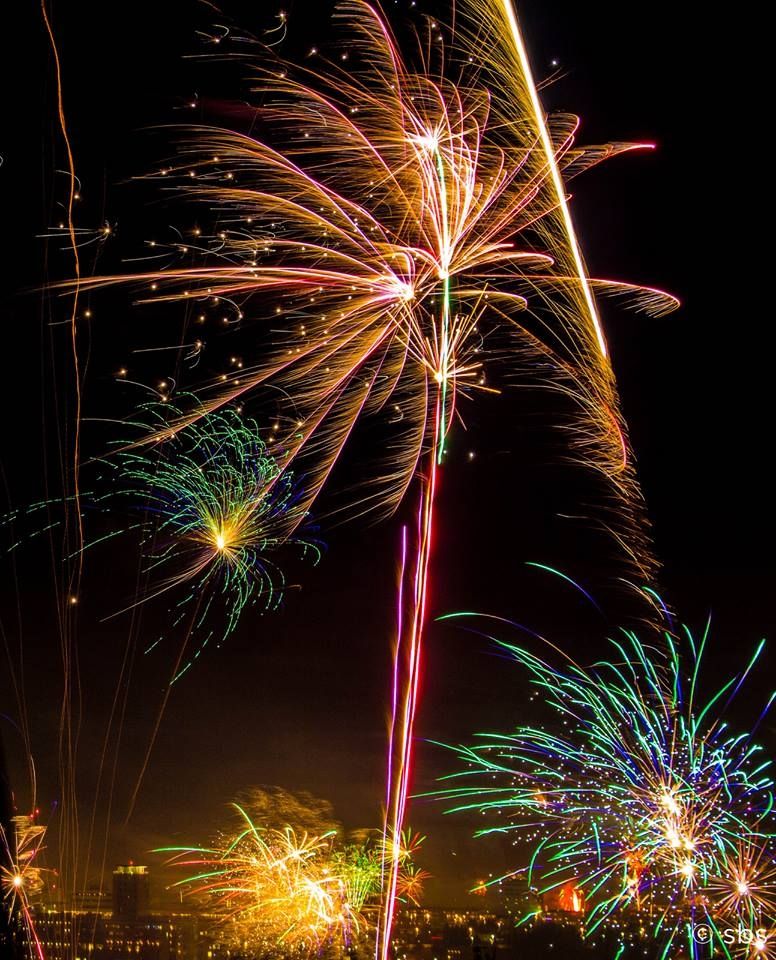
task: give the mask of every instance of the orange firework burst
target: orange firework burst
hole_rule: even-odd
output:
[[[171,862],[178,866],[195,869],[195,873],[176,884],[188,889],[195,898],[221,918],[223,935],[229,942],[259,950],[286,948],[302,952],[311,951],[333,941],[347,942],[353,931],[358,929],[361,918],[346,900],[344,877],[333,867],[331,857],[333,835],[317,836],[296,833],[290,826],[283,829],[264,829],[256,825],[242,808],[236,806],[243,822],[242,829],[209,848],[166,848],[175,854]]]
[[[400,869],[397,885],[397,896],[409,902],[415,906],[419,906],[425,883],[432,876],[429,872],[418,867],[413,864],[407,864]]]
[[[368,918],[380,894],[381,861],[386,855],[381,843],[373,844],[367,832],[361,843],[342,843],[335,830],[313,835],[290,826],[270,828],[255,821],[241,805],[233,805],[240,818],[239,829],[222,834],[208,847],[172,847],[159,851],[173,854],[169,863],[193,872],[177,883],[208,911],[219,918],[223,941],[265,956],[318,954],[325,946],[349,946],[372,927]],[[424,839],[408,833],[402,837],[401,850],[400,896],[417,905],[429,874],[415,865],[411,859]]]
[[[709,881],[708,891],[721,915],[730,918],[736,918],[753,928],[776,916],[776,857],[770,843],[760,843],[750,839],[739,841],[734,850],[727,852],[717,872]]]
[[[91,286],[133,280],[146,288],[145,300],[208,300],[220,303],[237,318],[271,321],[275,337],[255,365],[214,383],[196,417],[270,384],[287,394],[294,409],[276,434],[292,460],[303,460],[310,501],[317,495],[360,418],[380,412],[393,427],[386,458],[357,497],[357,509],[390,511],[399,503],[429,446],[441,460],[450,424],[464,413],[460,401],[482,392],[499,392],[513,374],[519,357],[542,361],[554,386],[573,396],[582,414],[574,425],[579,455],[612,482],[628,525],[628,550],[643,572],[652,565],[637,529],[638,499],[605,346],[589,287],[635,294],[637,306],[664,312],[675,301],[656,291],[588,279],[574,264],[564,219],[565,196],[557,193],[559,167],[569,177],[605,158],[637,146],[623,143],[583,149],[574,145],[575,117],[553,119],[547,155],[543,123],[512,74],[510,34],[502,23],[496,42],[484,43],[497,15],[494,1],[462,8],[479,30],[460,28],[447,57],[438,24],[429,25],[428,48],[416,67],[406,62],[384,19],[363,0],[345,0],[336,15],[348,24],[349,64],[347,73],[332,63],[316,74],[276,62],[255,67],[263,138],[216,127],[196,128],[181,144],[181,166],[165,169],[165,183],[181,174],[181,188],[221,215],[212,243],[201,241],[202,265],[87,281]]]
[[[3,908],[12,916],[19,915],[26,930],[28,939],[38,957],[43,960],[43,954],[31,910],[31,900],[44,889],[45,869],[40,862],[47,827],[37,823],[35,813],[13,817],[9,832],[0,824],[0,886],[2,890]]]

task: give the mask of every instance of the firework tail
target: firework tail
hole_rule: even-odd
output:
[[[408,795],[411,781],[414,726],[419,696],[426,608],[428,595],[435,504],[438,481],[439,460],[443,451],[445,430],[441,391],[436,406],[436,428],[433,434],[435,439],[427,456],[426,469],[422,476],[411,554],[408,550],[408,534],[406,526],[402,532],[402,555],[398,593],[397,629],[395,644],[392,708],[388,754],[386,808],[384,827],[384,850],[389,852],[383,867],[383,895],[377,923],[375,954],[377,960],[388,960],[401,862],[400,839],[404,827]]]

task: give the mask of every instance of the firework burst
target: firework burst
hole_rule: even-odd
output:
[[[686,628],[680,638],[666,631],[658,644],[644,644],[629,630],[612,642],[615,656],[588,669],[569,661],[558,669],[522,647],[502,644],[528,672],[566,729],[523,727],[508,735],[482,735],[475,746],[456,748],[467,765],[467,785],[448,788],[442,795],[457,800],[455,810],[477,810],[499,821],[480,832],[510,832],[527,857],[526,882],[545,895],[574,883],[586,903],[588,936],[614,915],[634,911],[653,922],[656,937],[665,943],[664,958],[690,941],[694,925],[709,924],[714,947],[728,950],[720,931],[734,918],[746,921],[747,929],[768,928],[774,916],[773,785],[767,771],[770,765],[751,734],[731,734],[724,719],[724,710],[752,668],[763,644],[745,669],[704,699],[700,669],[707,637],[697,641]],[[520,839],[530,832],[538,836],[538,843]],[[703,948],[693,945],[693,956],[704,956]]]
[[[311,837],[306,834],[297,835],[291,827],[280,830],[262,830],[240,809],[245,826],[235,835],[225,838],[221,846],[209,848],[170,848],[162,852],[175,852],[172,863],[185,868],[195,868],[196,873],[176,884],[185,888],[221,917],[224,937],[230,942],[266,950],[278,945],[302,951],[312,951],[331,941],[359,920],[342,898],[342,879],[329,870],[330,837]]]
[[[275,559],[280,552],[295,551],[318,563],[322,545],[312,536],[293,471],[284,469],[284,455],[278,446],[272,454],[256,422],[230,407],[202,417],[178,431],[170,427],[182,411],[171,402],[156,402],[142,405],[134,424],[135,436],[116,444],[113,452],[99,461],[101,472],[91,491],[81,491],[84,524],[89,524],[97,516],[119,519],[107,533],[88,536],[84,549],[91,550],[130,533],[140,538],[147,587],[132,607],[166,594],[174,595],[173,628],[185,623],[187,638],[197,638],[195,649],[180,671],[188,669],[214,635],[220,643],[232,633],[246,609],[252,606],[264,611],[276,609],[283,599],[286,579]],[[7,549],[12,550],[62,524],[56,514],[60,501],[42,501],[0,517],[0,526],[24,528]],[[143,441],[150,434],[160,439],[151,449]],[[223,618],[217,630],[215,611]]]
[[[193,873],[176,884],[219,918],[223,940],[274,957],[280,952],[301,955],[317,953],[327,946],[349,946],[374,927],[369,918],[379,900],[383,853],[381,845],[367,837],[363,843],[341,843],[335,830],[316,836],[290,827],[272,828],[257,824],[241,806],[234,805],[240,819],[240,829],[220,835],[214,845],[207,847],[164,848],[161,852],[172,854],[169,864]],[[409,848],[402,853],[403,896],[416,904],[428,874],[414,866]]]
[[[43,949],[37,934],[31,905],[44,888],[47,869],[41,864],[41,855],[44,849],[46,827],[38,823],[34,814],[13,816],[9,830],[0,823],[0,888],[2,892],[2,908],[6,910],[11,918],[20,916],[31,949],[39,960],[43,960]]]
[[[749,929],[755,929],[764,918],[776,918],[776,855],[773,842],[769,843],[759,839],[745,838],[738,841],[733,848],[724,850],[715,867],[715,873],[710,878],[705,892],[719,914]]]
[[[638,307],[664,311],[676,302],[657,291],[594,281],[570,271],[554,228],[561,203],[555,187],[556,167],[571,176],[601,160],[639,145],[615,144],[584,149],[574,145],[575,117],[554,119],[549,158],[524,93],[516,105],[494,91],[512,91],[503,57],[512,44],[506,26],[493,46],[494,58],[480,66],[488,12],[463,5],[461,16],[480,23],[479,36],[460,25],[447,54],[440,25],[429,25],[427,52],[421,41],[418,65],[408,63],[384,19],[362,0],[345,0],[336,17],[347,26],[348,72],[329,61],[320,72],[302,71],[269,55],[254,71],[264,138],[215,127],[198,127],[182,140],[180,165],[163,169],[165,185],[180,175],[181,189],[221,216],[215,235],[186,248],[202,254],[203,265],[86,281],[86,286],[135,282],[146,289],[145,300],[185,300],[216,304],[234,318],[271,321],[272,342],[263,337],[260,361],[213,383],[203,404],[180,416],[177,427],[270,384],[290,399],[279,435],[291,461],[304,461],[306,498],[315,498],[361,417],[381,413],[391,435],[387,459],[372,472],[357,501],[358,510],[391,511],[401,500],[428,449],[441,461],[450,425],[465,414],[461,401],[483,392],[498,393],[514,376],[520,358],[542,361],[547,377],[576,400],[582,415],[574,425],[581,458],[610,478],[631,519],[638,512],[627,449],[598,317],[572,310],[573,290],[591,284],[635,295]],[[638,554],[644,539],[631,530],[632,552],[642,570],[651,562]]]
[[[189,617],[191,633],[204,630],[214,603],[223,605],[225,625],[219,637],[230,635],[249,604],[271,610],[281,602],[285,580],[272,555],[289,545],[318,560],[321,550],[314,540],[294,534],[305,517],[291,472],[285,471],[261,438],[257,423],[230,408],[202,417],[178,432],[168,426],[181,413],[171,403],[144,406],[139,424],[142,431],[157,433],[169,428],[164,444],[151,451],[141,443],[122,447],[104,461],[111,472],[109,502],[121,501],[138,514],[147,571],[155,585],[143,600],[178,588],[184,592],[176,607],[176,623]],[[212,626],[201,641],[196,655],[213,634]]]

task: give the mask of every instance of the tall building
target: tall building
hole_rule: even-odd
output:
[[[150,902],[150,874],[147,866],[131,864],[119,865],[113,870],[113,896],[112,903],[114,920],[133,922],[148,915]]]

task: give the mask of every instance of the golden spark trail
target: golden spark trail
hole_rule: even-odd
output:
[[[529,59],[517,18],[513,0],[500,0],[511,31],[534,118],[551,176],[551,181],[556,195],[566,234],[584,299],[596,336],[601,353],[604,358],[608,357],[607,347],[597,308],[592,293],[568,204],[565,188],[556,158],[556,150],[552,142],[536,87]]]
[[[70,340],[74,374],[75,402],[72,462],[73,506],[77,534],[75,551],[68,542],[68,552],[76,557],[75,566],[68,579],[67,590],[61,601],[61,641],[63,672],[63,688],[60,727],[60,772],[63,795],[63,805],[60,850],[62,884],[65,896],[75,893],[78,867],[77,856],[79,829],[75,774],[78,733],[74,723],[72,696],[79,685],[77,674],[78,666],[73,634],[77,612],[76,606],[83,568],[83,552],[84,538],[80,486],[81,374],[78,350],[78,309],[81,286],[80,258],[73,216],[76,188],[75,163],[65,115],[60,56],[45,0],[41,0],[40,6],[54,61],[58,120],[66,154],[68,171],[67,230],[73,257],[74,275],[70,321]],[[68,511],[66,538],[70,515]],[[65,496],[68,491],[65,479]]]

